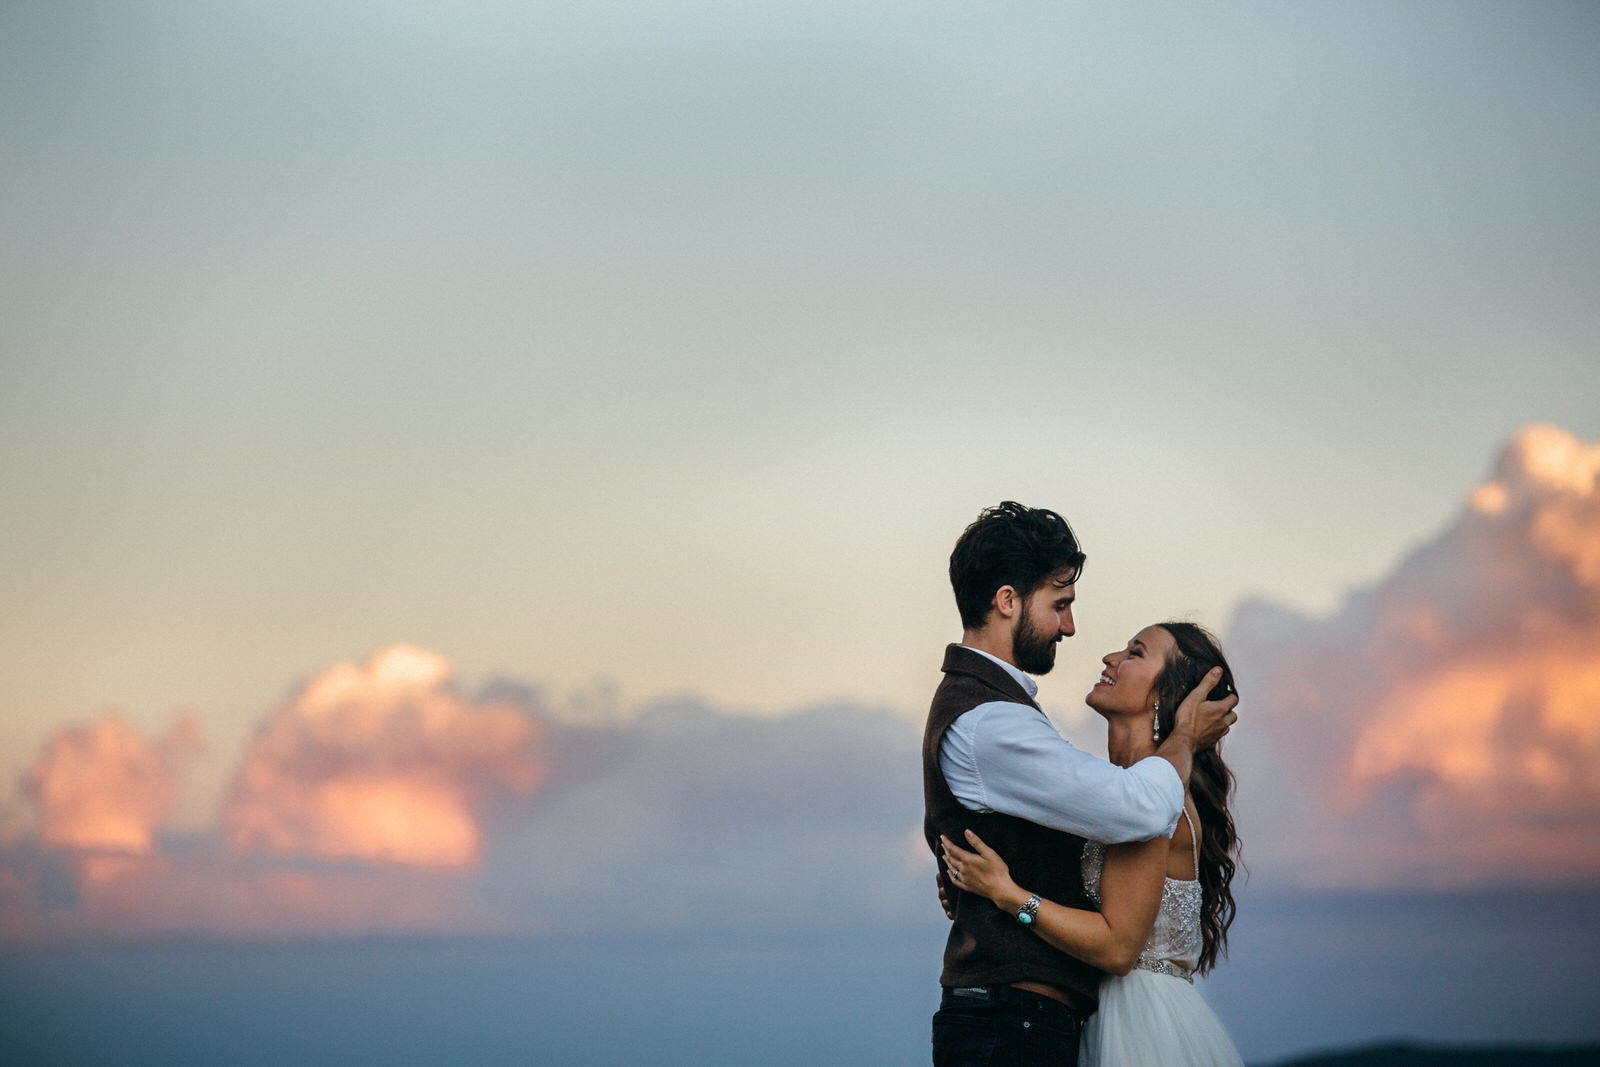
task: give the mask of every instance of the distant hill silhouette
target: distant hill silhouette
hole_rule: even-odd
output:
[[[1279,1062],[1275,1067],[1597,1067],[1600,1063],[1600,1045],[1524,1046],[1434,1046],[1409,1043],[1393,1043],[1340,1052],[1321,1054]]]

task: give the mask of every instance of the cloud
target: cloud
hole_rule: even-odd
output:
[[[246,750],[224,806],[223,819],[229,843],[236,851],[387,862],[424,867],[460,867],[477,862],[482,846],[481,814],[500,792],[531,793],[547,775],[539,745],[543,731],[540,721],[515,704],[468,701],[453,689],[451,664],[435,652],[398,644],[375,653],[366,664],[339,663],[314,678],[264,723]]]
[[[1331,618],[1308,620],[1264,604],[1245,605],[1236,616],[1229,642],[1241,674],[1247,717],[1238,734],[1245,835],[1256,829],[1255,867],[1313,883],[1389,885],[1559,881],[1600,877],[1600,851],[1592,830],[1600,814],[1600,445],[1586,444],[1553,425],[1524,428],[1505,448],[1489,480],[1471,490],[1458,517],[1437,537],[1408,555],[1378,584],[1353,594]]]
[[[88,725],[64,728],[52,736],[31,765],[22,784],[23,797],[33,804],[38,841],[47,846],[139,854],[151,851],[157,826],[172,808],[177,792],[182,762],[200,747],[200,726],[193,717],[181,717],[163,738],[151,744],[113,712]]]
[[[384,933],[514,933],[547,930],[650,930],[829,924],[841,913],[899,921],[913,908],[936,916],[926,849],[907,846],[921,820],[917,722],[888,710],[846,705],[812,708],[769,719],[725,712],[694,698],[681,698],[608,719],[552,717],[538,710],[538,689],[500,679],[469,699],[450,687],[448,663],[434,653],[404,646],[380,652],[364,665],[340,664],[317,676],[264,722],[242,759],[221,825],[214,834],[159,835],[142,855],[107,855],[22,845],[0,850],[0,942],[190,934],[257,937]]]
[[[587,773],[556,787],[502,826],[486,865],[483,894],[506,909],[522,904],[537,909],[541,922],[564,928],[618,929],[828,923],[843,911],[898,920],[910,909],[938,907],[931,892],[932,862],[924,846],[908,855],[906,840],[920,827],[922,808],[919,756],[920,723],[885,709],[844,704],[804,709],[771,719],[729,714],[688,698],[644,708],[628,726],[564,730],[563,746],[586,751]]]

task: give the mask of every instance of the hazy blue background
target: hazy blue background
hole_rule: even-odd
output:
[[[276,1063],[407,1062],[925,1064],[942,921],[844,924],[830,931],[785,928],[779,915],[741,932],[710,929],[667,935],[250,944],[188,943],[30,952],[0,957],[0,987],[10,1008],[0,1023],[0,1045],[10,1062]],[[1245,895],[1235,939],[1235,960],[1201,986],[1250,1063],[1268,1063],[1298,1053],[1402,1036],[1447,1044],[1593,1042],[1596,983],[1575,963],[1600,949],[1595,893],[1298,897]]]

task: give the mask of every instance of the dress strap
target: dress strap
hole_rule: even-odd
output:
[[[1186,803],[1183,813],[1185,819],[1189,824],[1191,832],[1191,842],[1194,860],[1194,872],[1195,880],[1198,881],[1200,877],[1198,861],[1198,834],[1193,820],[1189,815]]]

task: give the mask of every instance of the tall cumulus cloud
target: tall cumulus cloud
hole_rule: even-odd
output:
[[[1600,817],[1600,448],[1549,424],[1521,430],[1505,447],[1488,480],[1471,490],[1459,515],[1442,533],[1404,558],[1384,580],[1352,596],[1328,619],[1305,619],[1261,603],[1242,607],[1230,633],[1231,651],[1249,687],[1238,742],[1245,834],[1255,833],[1255,867],[1315,885],[1438,885],[1585,880],[1600,875],[1600,850],[1592,829]]]
[[[395,863],[425,867],[461,867],[478,861],[483,842],[482,815],[497,793],[530,793],[546,775],[539,721],[513,704],[467,700],[453,688],[450,662],[440,655],[414,646],[398,645],[380,651],[365,664],[340,663],[315,677],[265,722],[247,748],[224,806],[223,819],[229,843],[236,851]]]

